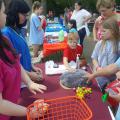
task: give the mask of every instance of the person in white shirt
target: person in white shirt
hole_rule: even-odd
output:
[[[85,37],[86,33],[86,27],[87,23],[90,19],[91,18],[91,14],[86,10],[82,8],[82,6],[81,2],[75,2],[75,10],[74,10],[72,15],[71,18],[72,19],[76,20],[77,25],[77,29],[80,39],[80,44],[83,45],[83,41]]]

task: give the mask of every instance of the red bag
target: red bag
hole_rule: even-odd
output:
[[[114,93],[118,93],[117,87],[120,87],[120,81],[118,80],[116,80],[107,85],[106,89],[104,90],[108,92],[110,91]],[[108,102],[109,102],[112,107],[113,105],[113,107],[118,105],[118,102],[113,99],[114,98],[108,97]]]

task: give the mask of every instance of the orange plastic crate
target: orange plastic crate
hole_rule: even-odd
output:
[[[40,108],[42,109],[38,109],[41,107],[38,108],[39,104],[41,104],[41,102],[37,102],[34,104],[32,104],[29,106],[28,107],[27,120],[89,120],[92,118],[92,113],[90,109],[84,101],[75,96],[70,96],[66,97],[54,99],[43,101],[49,105],[48,110],[47,108],[46,112],[41,112],[43,111],[43,107]],[[34,114],[31,113],[31,109],[35,106],[37,106],[37,110],[36,108]],[[36,118],[32,118],[29,116],[34,116],[35,113],[37,116],[37,118],[35,119]]]

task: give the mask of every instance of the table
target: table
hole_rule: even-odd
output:
[[[59,32],[61,30],[66,31],[65,27],[64,27],[59,23],[49,23],[46,28],[45,31],[46,32]]]
[[[64,89],[60,87],[59,82],[59,75],[50,76],[46,76],[44,73],[45,81],[42,83],[48,87],[47,91],[43,94],[39,93],[37,95],[33,95],[26,89],[28,88],[24,88],[21,92],[21,96],[19,100],[19,104],[26,106],[32,103],[34,100],[42,98],[47,99],[57,98],[59,97],[75,95],[75,92],[72,90],[64,90]],[[107,104],[102,102],[101,97],[102,94],[101,93],[96,82],[97,81],[94,81],[92,87],[93,92],[90,96],[90,97],[85,100],[88,105],[92,111],[93,112],[93,116],[92,120],[112,120],[110,114],[108,110]],[[24,117],[14,117],[10,120],[26,120],[26,118]],[[43,70],[45,69],[44,64],[45,63],[41,63],[41,65],[37,65]],[[90,69],[87,70],[90,71]]]
[[[49,55],[57,52],[58,51],[62,51],[66,48],[67,44],[67,34],[66,30],[61,24],[57,23],[50,23],[52,24],[48,24],[48,26],[46,28],[45,33],[45,37],[43,45],[43,53],[44,57],[49,56]],[[58,39],[59,33],[62,29],[64,32],[64,40],[61,42],[52,43],[48,43],[47,38],[46,40],[46,36],[50,35],[51,36],[57,37]]]
[[[67,46],[67,37],[65,37],[63,42],[54,43],[50,43],[44,42],[43,47],[43,53],[44,57],[48,56],[59,51],[63,51]]]

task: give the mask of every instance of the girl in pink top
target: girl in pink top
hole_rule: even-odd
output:
[[[43,94],[43,90],[46,90],[46,88],[44,85],[40,85],[33,82],[31,80],[26,73],[22,67],[21,67],[19,59],[19,55],[16,52],[12,47],[8,40],[0,33],[0,120],[9,120],[10,118],[10,116],[25,116],[27,112],[27,108],[19,105],[17,105],[17,101],[19,97],[20,93],[20,88],[21,80],[23,80],[26,85],[27,85],[29,90],[33,93],[36,94],[36,92],[42,92]],[[3,0],[0,0],[0,29],[4,27],[6,20],[5,9],[4,5]]]

